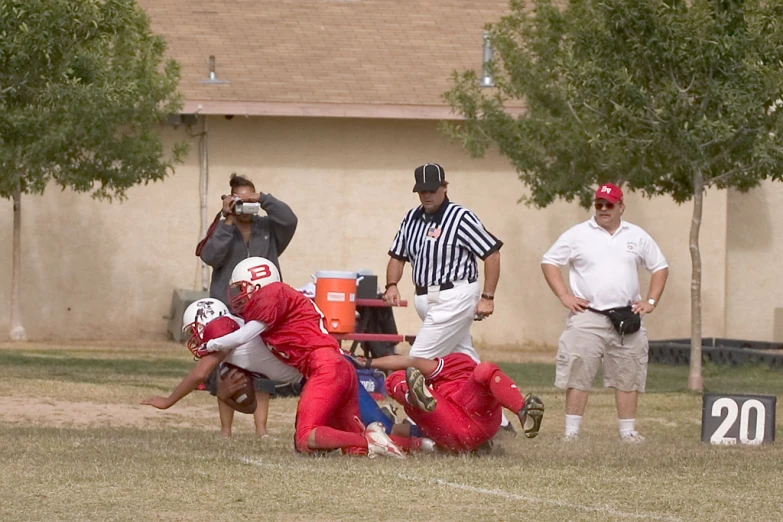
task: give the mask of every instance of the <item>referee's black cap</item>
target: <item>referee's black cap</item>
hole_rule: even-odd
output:
[[[416,168],[414,172],[415,180],[415,184],[413,188],[413,192],[434,191],[446,184],[445,175],[445,170],[439,164],[433,163],[427,163]]]

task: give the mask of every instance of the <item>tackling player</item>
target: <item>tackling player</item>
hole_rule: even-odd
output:
[[[383,370],[406,370],[393,372],[386,380],[386,388],[389,395],[404,406],[406,413],[416,424],[424,436],[433,440],[439,447],[455,453],[474,451],[491,439],[500,428],[502,407],[517,413],[527,438],[534,438],[539,433],[545,407],[539,397],[529,394],[524,398],[517,386],[497,365],[486,362],[477,363],[467,354],[453,353],[434,360],[398,355],[393,355],[365,361],[363,366]],[[401,434],[395,426],[394,434]]]
[[[323,316],[312,301],[291,287],[281,282],[277,268],[265,258],[251,257],[239,263],[232,272],[229,296],[231,308],[247,322],[238,330],[221,338],[209,340],[202,349],[202,353],[217,353],[234,349],[259,335],[281,361],[297,369],[306,379],[297,408],[295,444],[296,451],[309,453],[319,450],[341,449],[344,453],[382,455],[403,458],[403,454],[385,432],[382,424],[372,423],[365,429],[359,418],[358,389],[359,384],[354,368],[344,357],[336,340],[323,327]]]
[[[168,398],[161,397],[148,399],[142,402],[166,410],[204,381],[204,374],[209,375],[222,361],[248,371],[253,375],[256,381],[268,382],[277,381],[301,389],[303,382],[303,377],[296,369],[282,362],[272,354],[259,335],[233,350],[205,356],[197,349],[210,340],[222,337],[239,329],[244,324],[243,320],[229,314],[228,310],[222,302],[211,298],[196,300],[188,306],[183,315],[183,330],[188,336],[186,346],[199,362],[188,377],[182,381],[184,395],[173,394]],[[259,410],[263,410],[263,429],[266,430],[266,416],[271,390],[256,391],[258,405],[255,412],[249,410],[244,406],[233,401],[231,397],[236,391],[245,388],[245,374],[231,369],[225,376],[218,379],[217,394],[219,399],[237,411],[259,415]],[[380,420],[385,426],[388,433],[391,428],[392,421],[384,415],[377,404],[362,386],[358,386],[359,403],[361,420],[367,425]]]

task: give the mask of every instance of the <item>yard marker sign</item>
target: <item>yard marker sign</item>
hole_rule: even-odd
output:
[[[716,393],[705,393],[703,397],[702,420],[702,441],[713,444],[730,445],[739,444],[756,445],[775,442],[775,418],[776,396],[738,395],[728,395]]]

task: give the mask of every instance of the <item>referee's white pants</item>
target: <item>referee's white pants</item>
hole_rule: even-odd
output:
[[[440,291],[436,300],[432,303],[427,295],[416,295],[414,301],[416,310],[423,322],[409,353],[410,356],[431,359],[445,356],[451,353],[465,353],[479,363],[479,357],[472,344],[470,329],[474,320],[475,312],[480,296],[480,287],[478,282],[470,283],[466,280],[454,282],[454,288]]]

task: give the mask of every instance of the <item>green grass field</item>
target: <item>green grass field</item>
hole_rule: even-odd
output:
[[[196,392],[165,413],[137,403],[151,394],[166,394],[193,365],[186,351],[176,344],[118,349],[7,344],[0,347],[0,520],[351,520],[364,521],[475,520],[594,521],[632,520],[783,521],[783,452],[779,444],[760,447],[717,447],[700,443],[701,395],[686,392],[687,368],[653,365],[649,369],[648,393],[641,397],[637,426],[648,439],[643,445],[628,445],[618,442],[612,393],[598,389],[591,396],[579,442],[562,442],[564,394],[552,387],[553,364],[501,363],[524,391],[534,391],[543,398],[548,411],[540,437],[505,441],[491,457],[420,455],[402,461],[339,456],[307,457],[294,454],[292,439],[296,399],[274,399],[270,409],[270,439],[255,439],[250,416],[237,415],[233,439],[220,440],[216,401],[205,392]],[[707,391],[783,395],[783,373],[762,367],[735,368],[707,366],[704,372]],[[776,424],[780,433],[780,406]]]

